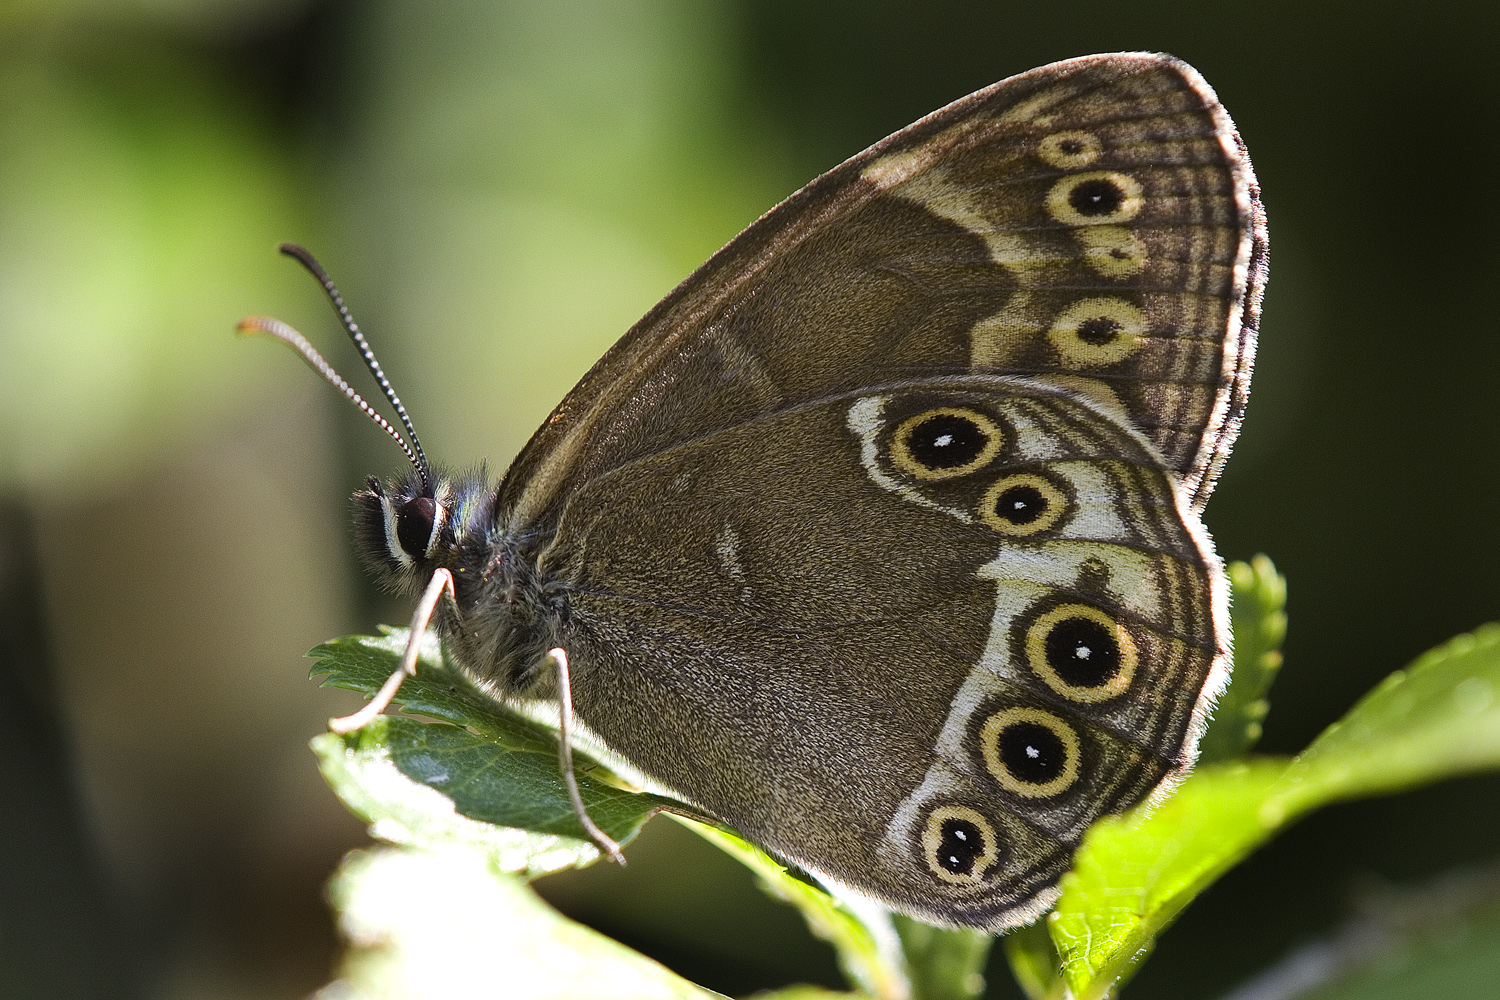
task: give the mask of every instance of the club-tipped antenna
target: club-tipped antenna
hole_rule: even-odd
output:
[[[311,253],[299,245],[287,242],[279,245],[280,252],[297,260],[319,281],[350,338],[360,352],[367,367],[376,380],[396,413],[410,440],[409,449],[403,442],[403,448],[428,491],[433,487],[431,469],[409,416],[386,376],[333,281]],[[312,358],[317,356],[314,350],[311,355],[288,339],[327,379],[332,369],[320,358],[321,365],[312,362]],[[373,416],[379,417],[355,393],[347,392],[352,400],[358,400],[364,410]],[[340,379],[335,385],[343,384],[340,390],[347,389],[347,384]]]
[[[431,486],[420,451],[414,451],[400,433],[342,378],[301,333],[282,321],[270,317],[250,316],[240,321],[235,328],[242,333],[262,333],[282,341],[300,354],[308,364],[394,439],[427,486]]]

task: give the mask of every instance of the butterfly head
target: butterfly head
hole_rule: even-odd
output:
[[[371,407],[296,330],[278,320],[253,315],[239,323],[240,332],[267,334],[286,343],[398,444],[411,467],[400,479],[383,481],[371,476],[353,498],[355,529],[360,556],[379,584],[389,590],[415,595],[429,590],[432,583],[447,580],[449,599],[428,610],[436,627],[445,633],[461,663],[490,665],[486,676],[502,688],[519,690],[533,680],[547,650],[560,644],[559,623],[565,613],[566,595],[538,572],[533,550],[537,535],[500,531],[495,513],[498,491],[482,470],[454,476],[428,463],[409,416],[331,280],[306,249],[283,243],[282,252],[299,260],[322,284],[343,325],[396,416],[405,435]]]
[[[307,250],[289,242],[281,245],[281,252],[298,260],[322,285],[341,322],[396,415],[405,435],[372,408],[299,332],[278,320],[253,315],[237,326],[243,333],[263,333],[285,342],[396,442],[410,463],[410,471],[399,480],[384,483],[372,476],[354,497],[355,525],[361,558],[382,585],[396,591],[415,591],[424,587],[435,571],[444,567],[457,574],[464,572],[456,564],[469,542],[485,540],[494,494],[483,473],[455,476],[436,469],[428,462],[407,412],[331,279]]]
[[[494,491],[482,474],[454,476],[415,469],[400,480],[385,483],[373,476],[366,479],[366,488],[355,493],[353,500],[357,546],[362,561],[381,585],[397,592],[414,593],[424,586],[434,570],[445,567],[458,572],[468,540],[484,538]]]

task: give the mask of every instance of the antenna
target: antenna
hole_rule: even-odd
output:
[[[284,322],[267,317],[249,316],[237,325],[238,331],[246,333],[265,333],[286,343],[299,353],[308,363],[396,441],[421,479],[425,491],[431,493],[434,487],[431,469],[408,414],[395,392],[334,283],[311,253],[297,244],[283,242],[279,247],[280,252],[299,261],[321,284],[346,331],[360,352],[367,366],[395,411],[410,440],[410,444],[349,385],[316,350],[304,336]]]
[[[298,352],[314,370],[320,374],[393,438],[423,479],[425,485],[430,485],[419,459],[419,452],[414,452],[397,430],[349,385],[316,350],[302,334],[284,322],[270,317],[252,316],[240,321],[235,327],[238,332],[250,334],[264,333],[284,342]]]

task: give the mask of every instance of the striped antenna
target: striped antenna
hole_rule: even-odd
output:
[[[281,243],[280,252],[299,261],[321,284],[342,324],[406,430],[410,444],[349,385],[297,330],[278,320],[257,316],[249,317],[239,323],[236,329],[246,333],[263,333],[277,338],[292,347],[317,371],[397,441],[422,481],[424,492],[430,495],[434,488],[432,472],[408,414],[389,381],[333,281],[309,251],[297,244]]]

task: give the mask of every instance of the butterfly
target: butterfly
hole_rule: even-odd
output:
[[[1165,54],[1121,53],[1066,60],[1007,79],[933,113],[817,178],[738,235],[627,332],[560,403],[498,482],[449,474],[428,463],[408,416],[330,280],[303,249],[285,246],[320,278],[407,433],[389,425],[289,326],[255,316],[241,326],[289,341],[402,445],[413,471],[355,494],[358,548],[380,583],[420,597],[411,648],[385,691],[341,728],[357,726],[388,704],[430,620],[461,669],[503,697],[547,697],[655,784],[835,888],[933,923],[1002,930],[1045,912],[1084,832],[1095,819],[1168,792],[1186,773],[1230,662],[1225,579],[1200,515],[1230,450],[1246,404],[1268,253],[1263,207],[1243,142],[1208,84],[1188,65]],[[575,791],[565,732],[563,766],[580,818],[607,851],[618,848],[592,825]]]

